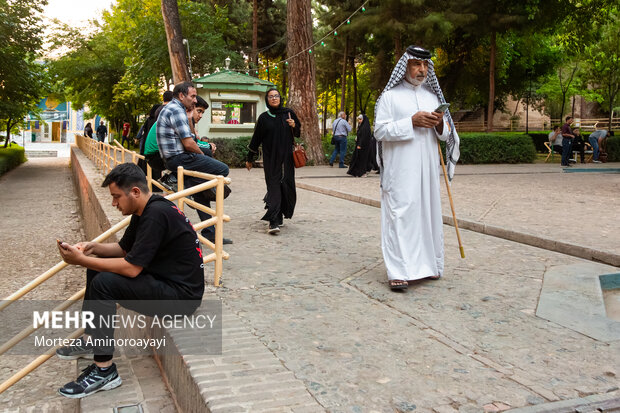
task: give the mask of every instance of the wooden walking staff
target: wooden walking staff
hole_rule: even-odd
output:
[[[444,161],[443,155],[441,151],[440,141],[437,139],[437,145],[440,159],[443,170],[443,173],[446,185],[447,192],[449,199],[452,214],[458,242],[459,246],[460,253],[462,258],[465,258],[464,248],[463,247],[459,231],[458,224],[455,213],[455,209],[453,204],[453,200],[451,194],[446,167]]]

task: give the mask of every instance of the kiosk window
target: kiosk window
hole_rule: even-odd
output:
[[[222,101],[212,101],[211,116],[212,116],[211,123],[214,124],[233,124],[256,123],[256,102],[244,102]]]

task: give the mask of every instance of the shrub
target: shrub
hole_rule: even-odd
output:
[[[464,133],[460,135],[460,158],[459,162],[465,164],[509,163],[532,163],[536,157],[536,150],[531,138],[527,135],[509,133],[505,134],[499,133]]]
[[[208,140],[215,144],[217,148],[214,157],[228,165],[229,167],[234,168],[245,167],[245,162],[248,151],[248,146],[251,140],[251,136],[242,136],[244,137],[230,138],[215,138]]]
[[[543,153],[547,153],[549,151],[548,150],[544,144],[544,142],[547,142],[549,138],[549,134],[551,131],[547,132],[530,132],[529,135],[531,138],[537,152]]]
[[[16,144],[10,143],[8,148],[0,147],[0,175],[16,167],[22,163],[26,162],[25,152],[24,148]]]
[[[608,162],[616,162],[620,161],[620,136],[615,136],[613,137],[609,137],[607,141],[607,152],[608,156],[607,159]]]

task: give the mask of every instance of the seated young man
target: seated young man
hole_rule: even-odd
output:
[[[148,315],[191,314],[200,305],[204,290],[204,276],[202,254],[196,234],[191,224],[175,204],[158,195],[149,193],[144,172],[134,163],[126,163],[117,166],[107,175],[102,185],[109,188],[113,205],[124,215],[132,215],[131,221],[119,243],[105,243],[83,242],[73,245],[59,242],[59,251],[65,262],[87,268],[86,290],[82,310],[93,312],[95,321],[105,317],[109,320],[116,312],[116,303],[122,300],[122,305],[134,311]],[[109,390],[119,386],[121,381],[115,365],[112,361],[114,346],[91,344],[110,342],[114,335],[113,327],[95,322],[95,328],[87,328],[85,334],[75,346],[61,348],[57,350],[58,357],[64,359],[90,358],[94,356],[94,362],[75,381],[68,383],[59,390],[60,394],[72,398],[82,398],[100,390]]]
[[[550,144],[553,148],[553,152],[561,154],[562,152],[562,140],[563,138],[560,132],[561,129],[560,126],[555,126],[553,130],[549,135],[549,138]]]

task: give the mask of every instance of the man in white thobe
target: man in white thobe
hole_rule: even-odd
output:
[[[448,111],[437,111],[438,105],[445,102],[433,71],[430,52],[422,48],[410,46],[397,65],[388,84],[377,102],[375,121],[375,137],[378,142],[381,173],[381,201],[382,248],[390,286],[394,291],[407,289],[408,281],[426,278],[436,279],[444,274],[443,226],[440,193],[440,164],[437,139],[447,141],[449,174],[451,179],[458,156],[458,138]]]

